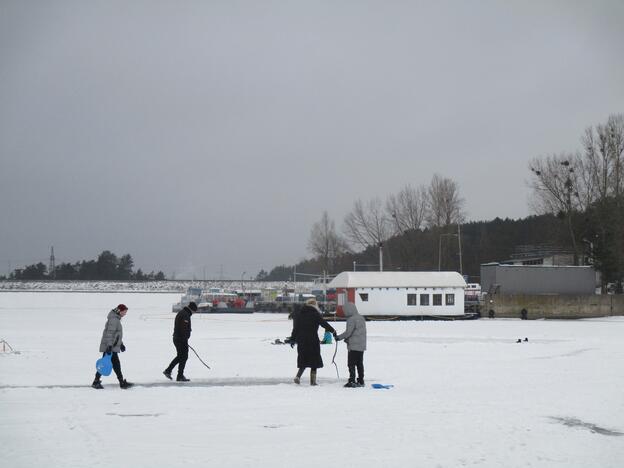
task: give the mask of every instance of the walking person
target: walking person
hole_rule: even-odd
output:
[[[173,337],[173,343],[176,349],[176,356],[162,373],[171,381],[173,368],[177,365],[178,369],[176,381],[181,382],[187,382],[191,380],[184,376],[185,367],[188,357],[188,352],[189,348],[188,341],[191,335],[191,315],[198,310],[195,302],[191,302],[178,312],[175,317]]]
[[[323,363],[320,350],[320,342],[317,329],[321,326],[332,334],[336,333],[334,329],[327,321],[323,319],[319,311],[314,305],[317,302],[313,299],[309,299],[303,307],[295,314],[293,314],[293,327],[290,339],[291,348],[296,344],[298,353],[297,362],[298,371],[294,380],[295,384],[300,384],[300,380],[305,368],[310,368],[310,385],[316,386],[317,369],[323,367]]]
[[[347,302],[343,307],[347,327],[345,332],[336,336],[336,341],[343,340],[347,343],[348,357],[349,381],[343,386],[348,388],[359,387],[364,387],[364,373],[363,356],[366,349],[366,344],[367,338],[365,318],[358,313],[357,307],[353,303]],[[358,377],[356,382],[356,368]]]
[[[118,354],[120,352],[125,352],[126,348],[123,342],[123,328],[120,320],[127,314],[128,309],[125,304],[120,304],[108,313],[99,349],[104,355],[108,354],[112,354],[111,361],[114,371],[118,379],[120,387],[124,389],[130,388],[133,384],[124,379]],[[96,389],[103,389],[101,381],[101,374],[96,372],[92,387]]]

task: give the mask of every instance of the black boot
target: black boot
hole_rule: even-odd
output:
[[[343,386],[346,388],[353,388],[357,387],[357,385],[354,381],[350,380]]]
[[[359,387],[364,387],[365,385],[364,379],[362,378],[358,378],[357,381],[356,386]]]
[[[92,388],[97,389],[103,389],[103,387],[100,380],[99,379],[95,379],[92,384]]]
[[[176,381],[181,382],[188,382],[191,380],[182,375],[178,375],[176,379]]]
[[[316,386],[318,385],[316,379],[317,375],[317,371],[315,370],[311,370],[310,375],[310,385],[312,386]]]
[[[172,380],[172,378],[171,371],[166,369],[166,370],[163,371],[164,376],[170,380]]]
[[[129,382],[125,379],[119,381],[120,388],[125,389],[131,388],[134,384],[130,382]]]

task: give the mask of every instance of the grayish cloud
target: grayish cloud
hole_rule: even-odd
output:
[[[426,184],[436,172],[459,182],[470,220],[528,216],[527,161],[540,154],[576,150],[584,128],[624,108],[624,4],[620,1],[469,2],[345,1],[308,2],[6,1],[0,2],[0,249],[0,270],[46,259],[52,244],[59,262],[93,258],[104,249],[132,254],[138,266],[180,275],[219,276],[222,264],[224,275],[236,278],[304,258],[310,229],[326,209],[339,226],[355,200],[390,195],[407,183]]]

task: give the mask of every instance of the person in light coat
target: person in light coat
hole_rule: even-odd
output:
[[[345,332],[336,336],[336,341],[343,340],[347,343],[348,353],[348,359],[349,379],[345,387],[364,387],[364,373],[363,356],[366,349],[367,335],[365,318],[358,313],[357,307],[353,303],[347,302],[343,307],[347,327]],[[356,368],[358,377],[356,382]]]
[[[126,381],[123,376],[120,361],[118,355],[119,352],[125,352],[126,348],[123,342],[123,328],[120,320],[126,315],[128,309],[125,304],[120,304],[108,313],[99,349],[104,355],[108,354],[112,354],[111,361],[114,371],[118,379],[120,387],[124,389],[130,388],[133,384]],[[92,387],[96,389],[103,389],[101,381],[101,374],[96,372]]]

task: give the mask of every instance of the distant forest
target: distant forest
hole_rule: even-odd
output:
[[[119,257],[107,250],[101,253],[96,260],[83,261],[74,263],[62,263],[55,266],[54,271],[48,271],[48,266],[41,262],[15,270],[9,275],[9,279],[20,280],[133,280],[139,281],[146,280],[162,280],[166,279],[163,271],[144,273],[140,268],[134,271],[134,261],[129,253]]]
[[[515,220],[497,218],[491,221],[469,222],[461,225],[462,272],[469,277],[469,282],[479,282],[480,264],[508,260],[518,245],[539,244],[551,244],[559,247],[572,249],[567,225],[564,219],[550,214]],[[383,261],[384,271],[437,271],[439,266],[442,271],[459,271],[459,245],[457,237],[457,224],[440,228],[429,228],[421,230],[409,230],[398,236],[392,237],[383,243]],[[360,253],[345,253],[335,259],[335,266],[329,274],[335,274],[344,271],[353,271],[355,261],[357,271],[379,271],[379,247],[370,247]],[[294,266],[281,265],[274,268],[269,272],[261,271],[257,279],[275,281],[292,280]],[[300,262],[296,265],[296,273],[319,274],[323,269],[322,259],[313,259]],[[297,279],[303,281],[303,276]]]

